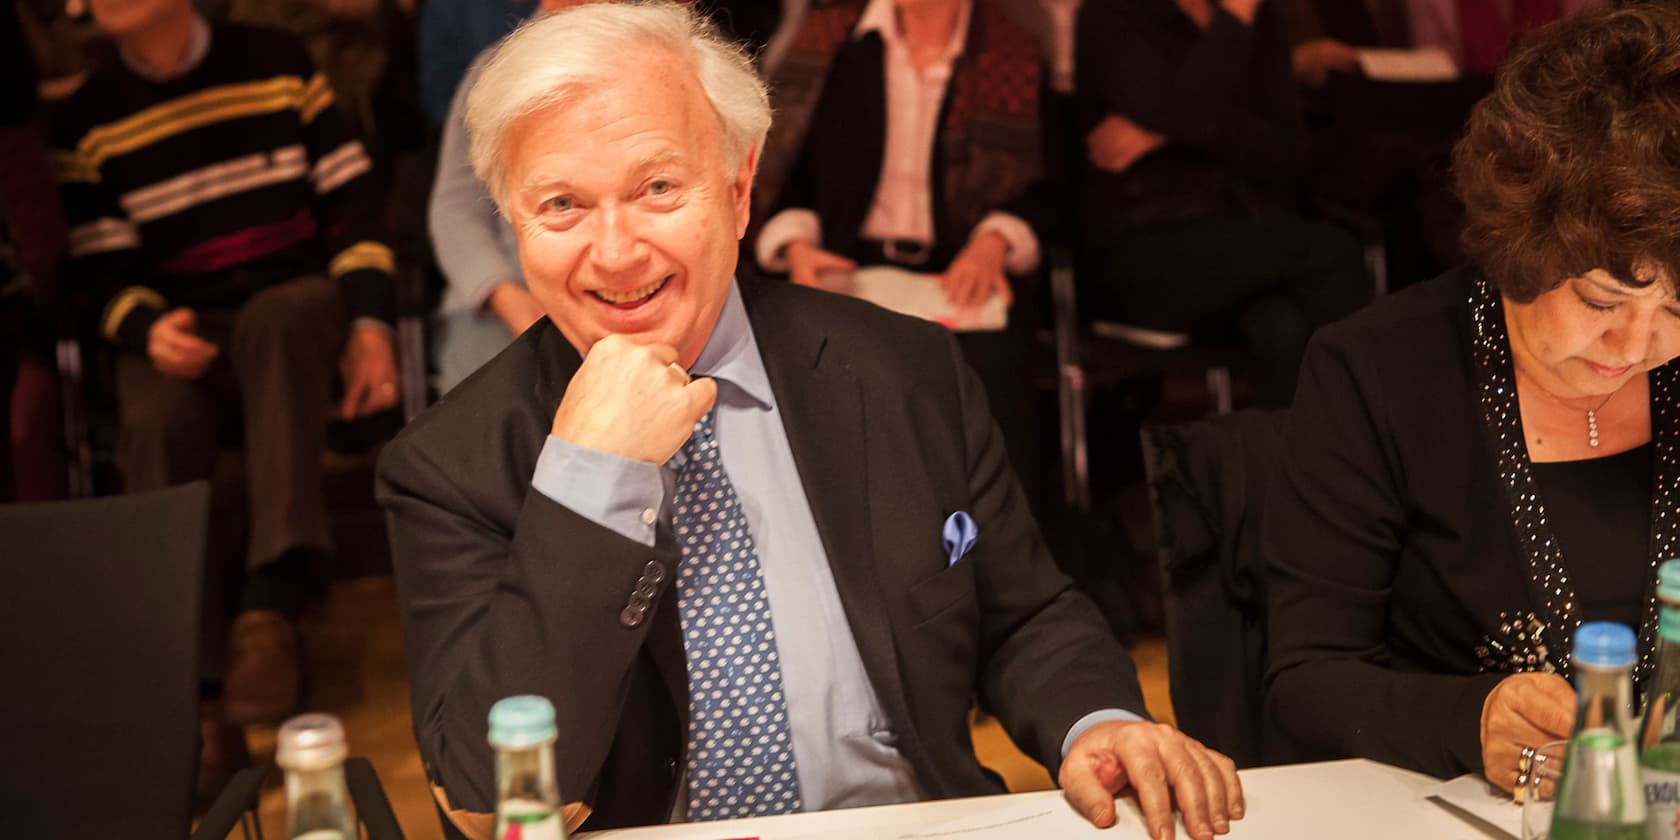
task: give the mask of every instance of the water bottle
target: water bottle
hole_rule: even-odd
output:
[[[1675,705],[1680,699],[1680,560],[1668,560],[1659,569],[1658,595],[1660,602],[1658,662],[1652,687],[1648,692],[1641,740],[1640,763],[1648,820],[1648,836],[1654,840],[1673,840],[1680,837],[1680,710]]]
[[[489,740],[497,755],[497,802],[492,840],[565,840],[568,836],[561,817],[554,760],[553,745],[557,737],[554,708],[546,698],[528,695],[505,698],[494,705],[489,714]]]
[[[1627,626],[1605,622],[1583,623],[1574,638],[1573,661],[1578,702],[1573,732],[1557,788],[1550,840],[1645,840],[1646,816],[1644,793],[1641,784],[1631,716],[1631,671],[1636,655],[1636,640]]]
[[[276,760],[284,772],[287,812],[288,837],[294,840],[356,840],[359,836],[356,822],[352,815],[343,768],[347,747],[343,728],[337,718],[327,714],[307,714],[291,718],[279,729]]]

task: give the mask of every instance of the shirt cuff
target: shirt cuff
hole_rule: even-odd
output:
[[[822,240],[820,218],[814,211],[802,208],[789,208],[773,216],[760,231],[755,248],[758,263],[763,270],[771,272],[785,272],[789,270],[789,265],[785,252],[786,246],[796,241],[804,241],[821,248]]]
[[[532,479],[532,487],[548,498],[596,524],[649,547],[655,545],[655,529],[663,514],[664,486],[659,465],[626,459],[549,436],[540,454]]]
[[[985,232],[995,232],[1003,238],[1007,244],[1004,266],[1008,273],[1014,275],[1028,274],[1037,269],[1040,259],[1039,243],[1029,224],[1017,216],[1002,212],[991,212],[976,225],[971,238]]]
[[[1061,755],[1064,759],[1075,741],[1089,729],[1098,723],[1122,721],[1143,722],[1144,718],[1134,713],[1119,709],[1102,709],[1088,714],[1076,721],[1069,730],[1063,742],[1061,749]]]

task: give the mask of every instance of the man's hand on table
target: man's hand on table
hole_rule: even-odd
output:
[[[1151,838],[1172,838],[1175,805],[1192,837],[1203,840],[1229,831],[1229,821],[1242,818],[1245,806],[1235,766],[1230,759],[1165,724],[1140,721],[1108,721],[1091,726],[1070,746],[1057,779],[1071,805],[1100,829],[1115,824],[1115,796],[1128,789],[1135,791]]]

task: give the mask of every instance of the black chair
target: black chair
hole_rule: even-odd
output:
[[[1077,512],[1091,510],[1087,423],[1088,402],[1093,389],[1172,375],[1199,375],[1205,380],[1210,408],[1220,415],[1232,411],[1232,370],[1243,363],[1244,354],[1237,349],[1194,342],[1189,337],[1107,322],[1083,322],[1078,312],[1074,257],[1070,248],[1052,245],[1050,269],[1064,498]]]
[[[6,546],[0,568],[8,604],[0,615],[0,671],[8,675],[0,695],[0,736],[14,781],[2,787],[0,808],[8,837],[181,838],[189,828],[198,750],[200,609],[209,509],[209,485],[202,482],[157,492],[98,499],[0,507],[0,530]]]
[[[197,766],[201,600],[210,509],[210,484],[198,482],[155,492],[65,502],[0,506],[0,531],[5,542],[0,578],[9,604],[0,613],[0,671],[9,676],[0,692],[0,735],[13,782],[0,787],[0,810],[7,837],[112,837],[179,840],[190,828]],[[258,791],[269,768],[259,766],[236,773],[191,835],[195,838],[225,838],[237,823],[261,836],[255,815]],[[346,778],[369,838],[402,838],[377,778],[364,758],[347,761]]]
[[[1291,745],[1263,715],[1262,692],[1267,653],[1265,573],[1259,547],[1259,527],[1268,483],[1280,453],[1287,412],[1250,409],[1180,425],[1144,427],[1141,436],[1163,588],[1171,694],[1178,727],[1232,758],[1240,768],[1295,760]]]

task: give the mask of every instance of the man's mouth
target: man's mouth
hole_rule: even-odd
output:
[[[619,307],[632,307],[640,304],[656,295],[670,280],[672,276],[668,275],[653,283],[641,288],[620,292],[608,290],[590,290],[590,294],[608,304]]]

